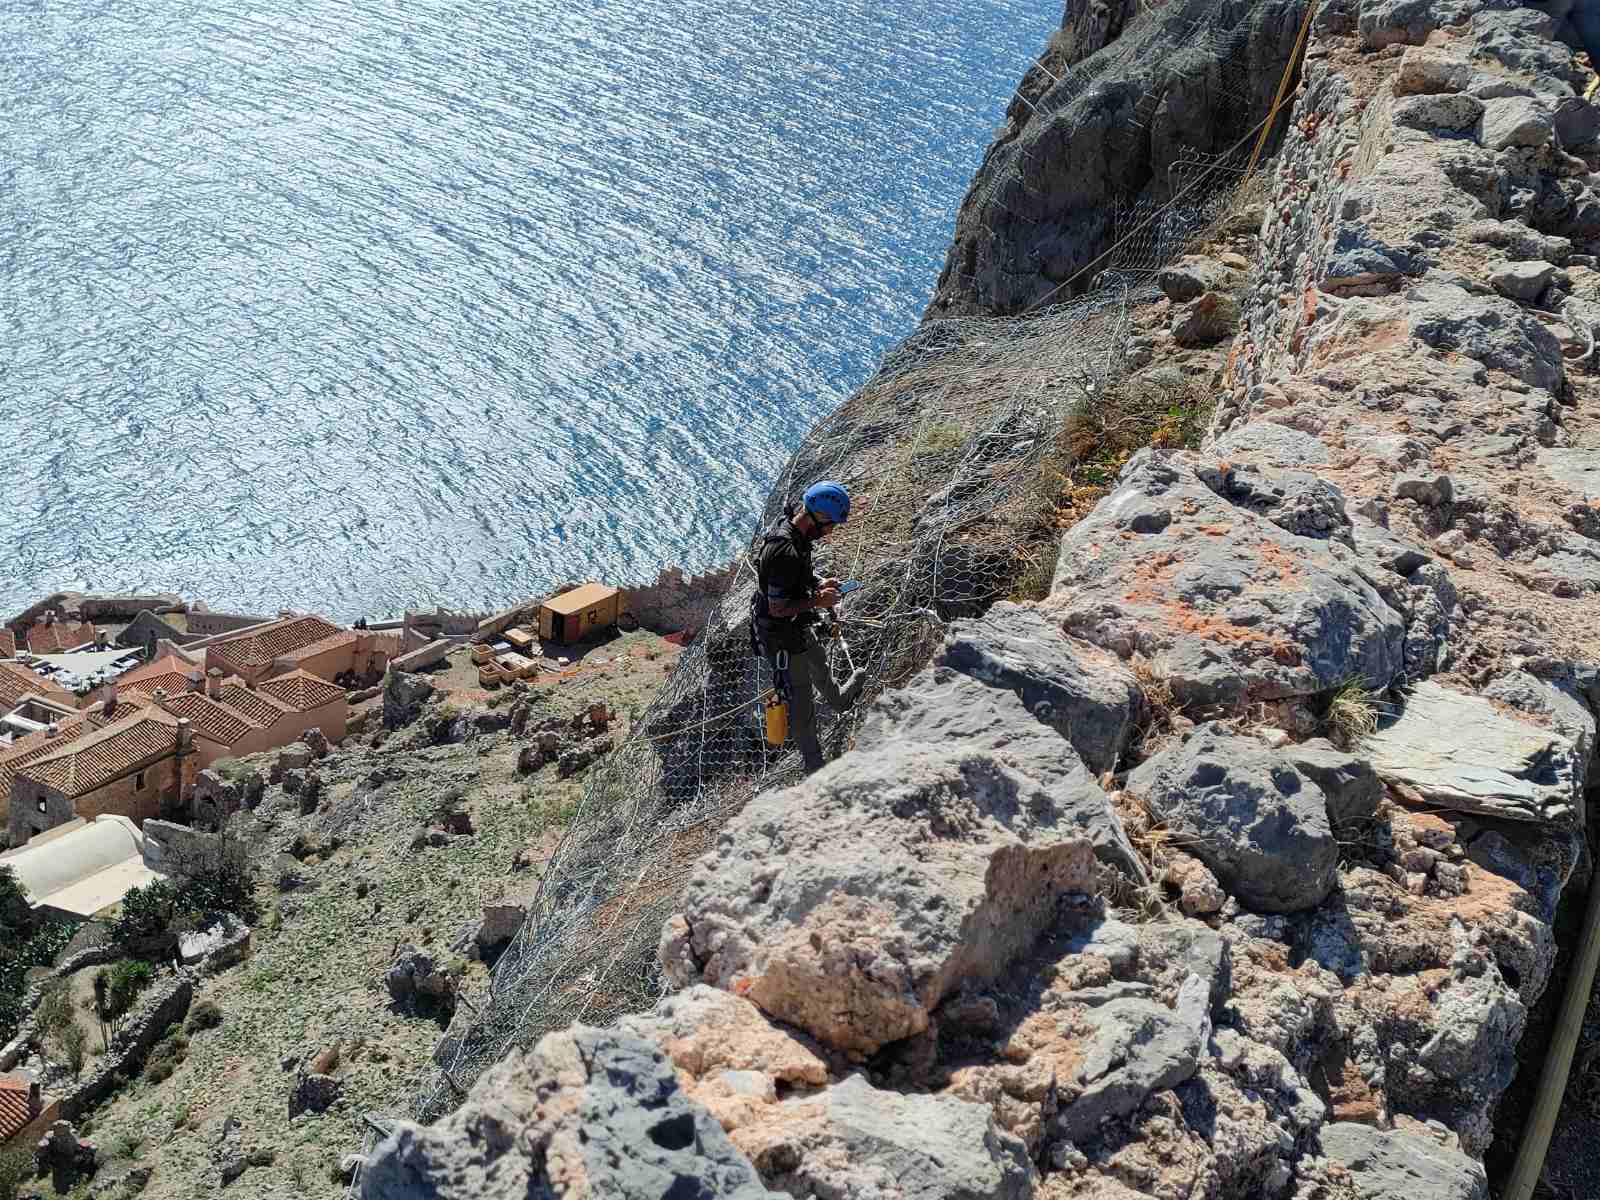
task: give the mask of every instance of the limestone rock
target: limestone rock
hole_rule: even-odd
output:
[[[1054,728],[1039,721],[1040,707],[1034,704],[1031,716],[1020,694],[945,667],[937,666],[916,676],[906,688],[883,695],[856,732],[855,749],[864,755],[919,744],[936,750],[956,741],[968,749],[988,752],[1044,789],[1062,828],[1074,829],[1090,841],[1098,858],[1142,885],[1147,874],[1104,790],[1085,767],[1071,745]],[[1111,720],[1115,720],[1119,686],[1128,674],[1120,669],[1102,681],[1102,690],[1112,696]],[[1095,736],[1092,719],[1084,734],[1092,749],[1104,744]],[[1048,670],[1051,661],[1045,657],[1040,664]]]
[[[292,1118],[304,1112],[321,1113],[331,1106],[343,1095],[343,1085],[338,1079],[322,1074],[306,1074],[298,1078],[289,1100],[288,1115]]]
[[[1369,48],[1378,48],[1398,43],[1421,45],[1431,31],[1446,25],[1458,24],[1482,9],[1506,6],[1492,0],[1368,0],[1361,5],[1357,28],[1362,46]]]
[[[512,1054],[483,1074],[459,1109],[430,1128],[402,1122],[375,1148],[361,1177],[362,1200],[522,1200],[535,1195],[570,1200],[654,1200],[677,1195],[736,1200],[757,1200],[771,1195],[716,1121],[683,1094],[665,1057],[652,1044],[625,1034],[579,1026],[545,1036],[529,1054]]]
[[[1068,80],[1035,101],[1014,100],[1007,116],[1007,130],[989,151],[961,206],[952,242],[928,317],[1014,313],[1045,296],[1098,258],[1115,237],[1115,199],[1149,179],[1151,196],[1163,195],[1171,166],[1188,156],[1197,143],[1228,145],[1247,134],[1265,114],[1294,50],[1303,7],[1293,0],[1218,9],[1213,38],[1193,38],[1194,15],[1178,6],[1154,11],[1116,47],[1117,69],[1086,89]],[[1213,83],[1224,62],[1239,62],[1245,94],[1222,96]],[[1141,101],[1147,96],[1157,101],[1149,115]]]
[[[1555,391],[1565,377],[1560,343],[1547,327],[1504,298],[1474,295],[1453,284],[1423,283],[1414,288],[1408,297],[1413,302],[1406,311],[1412,336],[1437,349],[1455,351],[1484,364],[1505,371],[1529,385]]]
[[[1182,346],[1205,346],[1232,337],[1237,331],[1241,315],[1240,303],[1231,295],[1224,292],[1208,291],[1179,310],[1175,316],[1172,330],[1174,339]]]
[[[1321,789],[1326,799],[1328,814],[1335,828],[1355,824],[1373,817],[1384,794],[1383,784],[1368,760],[1361,755],[1339,749],[1325,739],[1317,738],[1283,748],[1283,757],[1297,770]]]
[[[1351,1171],[1359,1200],[1488,1200],[1488,1186],[1483,1166],[1472,1158],[1439,1145],[1436,1141],[1397,1131],[1383,1131],[1361,1123],[1335,1122],[1324,1126],[1320,1135],[1323,1154]]]
[[[1128,777],[1127,790],[1143,799],[1153,815],[1172,829],[1185,849],[1207,864],[1229,891],[1250,907],[1265,912],[1293,912],[1319,904],[1333,885],[1338,852],[1322,791],[1278,754],[1254,739],[1230,735],[1222,725],[1210,724],[1198,728],[1185,744],[1162,753],[1140,765]]]
[[[1227,267],[1214,259],[1198,256],[1187,256],[1156,272],[1156,282],[1168,299],[1178,304],[1193,300],[1205,293],[1225,290],[1237,280],[1237,276]]]
[[[1179,890],[1179,905],[1182,912],[1189,916],[1203,916],[1219,911],[1226,901],[1226,894],[1211,871],[1199,860],[1181,851],[1168,850],[1169,861],[1162,881]]]
[[[1600,450],[1577,448],[1549,448],[1540,450],[1538,458],[1539,465],[1551,478],[1587,499],[1600,500]]]
[[[704,981],[746,996],[771,1016],[798,1026],[834,1048],[862,1055],[927,1029],[930,1012],[963,981],[993,978],[1054,919],[1058,897],[1091,891],[1093,854],[1048,787],[1007,764],[1003,753],[955,743],[940,747],[887,739],[870,752],[854,751],[792,788],[757,796],[725,828],[716,850],[694,866],[684,898],[688,962],[677,959],[677,970],[694,969]],[[973,685],[990,697],[1006,694]]]
[[[1508,97],[1482,101],[1482,117],[1478,135],[1479,143],[1489,150],[1502,150],[1516,147],[1539,148],[1552,144],[1556,138],[1552,107],[1542,100],[1526,97]]]
[[[1314,435],[1267,420],[1257,420],[1236,427],[1210,445],[1210,452],[1220,459],[1232,462],[1253,461],[1293,467],[1314,467],[1327,465],[1330,461],[1329,449]]]
[[[1131,737],[1142,705],[1137,679],[1115,657],[1098,648],[1065,635],[1034,608],[1002,601],[993,605],[983,617],[953,622],[937,661],[988,684],[1015,692],[1032,715],[1065,735],[1091,772],[1112,771]]]
[[[1112,494],[1064,534],[1051,596],[1040,608],[1067,632],[1126,657],[1138,652],[1155,661],[1181,704],[1237,703],[1324,691],[1355,675],[1372,687],[1385,689],[1402,667],[1403,621],[1349,560],[1330,551],[1330,540],[1296,536],[1256,509],[1254,498],[1270,493],[1279,474],[1264,470],[1248,474],[1249,491],[1240,505],[1206,484],[1200,472],[1222,479],[1216,465],[1186,453],[1142,450],[1127,463]],[[1289,472],[1271,510],[1293,525],[1306,513],[1326,512]]]
[[[1096,1031],[1077,1076],[1082,1089],[1071,1103],[1064,1105],[1057,1119],[1058,1132],[1068,1140],[1080,1144],[1094,1136],[1103,1121],[1128,1114],[1138,1108],[1151,1093],[1173,1087],[1194,1075],[1202,1048],[1202,1030],[1184,1015],[1147,1000],[1133,998],[1113,1000],[1089,1010]]]
[[[814,1197],[880,1197],[884,1200],[1027,1200],[1033,1196],[1036,1174],[1021,1140],[996,1128],[987,1106],[950,1097],[887,1092],[874,1088],[860,1075],[855,1075],[817,1095],[777,1105],[769,1122],[734,1132],[734,1144],[747,1153],[769,1185],[784,1195]]]
[[[1489,276],[1492,286],[1503,295],[1523,303],[1534,303],[1543,294],[1555,275],[1555,269],[1551,264],[1540,261],[1507,263],[1493,270]]]
[[[386,729],[396,729],[408,724],[419,715],[423,705],[431,698],[435,690],[432,682],[424,676],[391,669],[385,675],[383,687],[383,722]]]
[[[1425,681],[1416,685],[1398,718],[1381,727],[1364,745],[1381,778],[1414,790],[1425,802],[1450,809],[1516,820],[1578,821],[1580,812],[1577,789],[1583,771],[1572,738],[1502,712],[1487,701]]]
[[[623,1018],[618,1025],[623,1032],[654,1042],[670,1059],[689,1095],[704,1105],[727,1131],[766,1118],[766,1107],[776,1102],[779,1084],[787,1090],[822,1086],[828,1082],[827,1067],[808,1038],[773,1025],[750,1001],[700,983],[660,1001],[651,1012]]]
[[[1393,121],[1397,126],[1427,131],[1443,130],[1458,131],[1474,128],[1483,117],[1485,109],[1484,102],[1470,95],[1455,93],[1410,96],[1396,102],[1393,108]]]
[[[484,904],[482,917],[475,934],[475,940],[480,947],[485,949],[502,945],[510,941],[521,927],[526,916],[526,907],[518,904]]]
[[[1442,49],[1425,46],[1412,46],[1404,52],[1392,87],[1397,96],[1424,95],[1465,92],[1478,80],[1480,74],[1470,63]]]

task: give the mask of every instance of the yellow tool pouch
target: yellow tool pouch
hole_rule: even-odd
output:
[[[788,706],[785,700],[775,695],[768,698],[765,705],[765,735],[767,743],[774,748],[782,746],[788,737]]]

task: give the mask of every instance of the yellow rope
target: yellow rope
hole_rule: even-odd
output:
[[[1247,181],[1253,173],[1270,132],[1273,120],[1281,104],[1295,65],[1301,54],[1316,7],[1316,0],[1311,0],[1301,24],[1295,45],[1284,71],[1266,121],[1263,125],[1244,176]]]

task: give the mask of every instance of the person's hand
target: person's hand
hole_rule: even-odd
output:
[[[822,580],[819,586],[821,590],[833,589],[837,590],[841,586],[841,582],[838,578],[830,577]]]
[[[819,608],[831,609],[837,606],[841,598],[840,593],[837,587],[824,586],[818,593],[816,603]]]

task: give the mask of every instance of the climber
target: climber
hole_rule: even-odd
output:
[[[846,489],[838,482],[820,481],[805,490],[799,506],[789,505],[783,518],[764,534],[757,563],[757,587],[751,601],[752,644],[772,664],[778,694],[789,702],[789,732],[799,747],[807,775],[822,767],[823,757],[816,731],[813,690],[838,712],[854,706],[866,679],[858,668],[841,689],[832,678],[825,649],[817,637],[818,610],[832,610],[840,600],[840,580],[833,578],[818,579],[812,567],[812,546],[849,518],[850,500]]]

